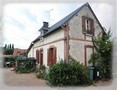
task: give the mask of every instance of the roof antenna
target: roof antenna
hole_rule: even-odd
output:
[[[53,9],[51,9],[47,11],[44,11],[48,13],[48,23],[50,26],[50,14]]]

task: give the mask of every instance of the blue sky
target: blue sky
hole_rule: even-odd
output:
[[[70,13],[78,8],[82,5],[85,3],[82,3],[46,3],[36,3],[30,4],[27,3],[23,4],[8,4],[4,6],[3,11],[3,31],[4,44],[7,43],[7,44],[11,43],[15,45],[16,48],[20,48],[27,49],[32,41],[40,34],[38,31],[42,26],[43,25],[43,21],[50,21],[50,26],[52,25]],[[110,5],[112,4],[104,3],[89,3],[97,17],[102,25],[103,26],[107,28],[107,29],[111,28],[112,30],[113,33],[114,31],[114,24],[113,17],[114,11],[113,6]],[[48,12],[49,10],[50,12],[49,14]],[[50,17],[49,15],[50,14]],[[113,35],[114,37],[114,34]]]

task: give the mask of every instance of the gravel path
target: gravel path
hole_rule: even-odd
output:
[[[97,83],[94,85],[93,85],[86,87],[79,87],[81,86],[75,87],[51,87],[46,84],[46,81],[41,79],[37,79],[35,73],[23,74],[18,74],[13,71],[12,71],[8,68],[0,68],[0,73],[4,73],[5,74],[0,74],[1,79],[0,82],[0,90],[117,90],[117,78],[114,78],[113,81],[109,82],[102,82],[102,81]],[[2,79],[3,77],[3,81]],[[5,83],[2,83],[3,82]]]
[[[96,82],[92,85],[95,86],[110,86],[112,84],[112,80],[104,81],[101,80]]]
[[[4,83],[9,86],[33,86],[31,87],[35,86],[40,87],[40,86],[42,87],[45,86],[43,87],[47,86],[46,81],[41,79],[37,79],[35,73],[22,74],[18,74],[13,71],[12,72],[10,68],[3,68],[4,70]]]

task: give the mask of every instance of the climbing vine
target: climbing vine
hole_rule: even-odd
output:
[[[112,64],[111,66],[112,62],[112,41],[110,40],[111,34],[110,29],[107,33],[101,36],[100,36],[96,39],[97,38],[93,39],[95,48],[96,48],[97,52],[98,53],[93,53],[91,57],[90,62],[94,62],[94,65],[98,65],[97,66],[100,70],[101,74],[101,78],[106,79],[110,79],[111,78]]]

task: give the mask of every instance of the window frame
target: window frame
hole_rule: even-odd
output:
[[[43,48],[41,48],[39,54],[40,57],[39,58],[40,65],[43,65],[43,52],[44,54]]]
[[[47,66],[53,65],[52,64],[56,64],[56,62],[57,60],[56,60],[57,51],[55,46],[51,46],[48,48],[48,50],[47,50],[47,55],[48,57],[47,57]],[[53,49],[53,51],[51,52],[51,49]],[[51,53],[52,53],[52,56],[51,56]],[[52,60],[50,60],[52,58]],[[51,56],[51,57],[50,56]]]
[[[82,16],[82,30],[83,34],[88,35],[94,35],[94,20],[92,18],[84,16]],[[90,30],[88,30],[87,31],[86,26],[88,27],[86,23],[87,19],[90,23],[89,27],[90,25]]]
[[[36,51],[36,63],[39,64],[40,63],[39,60],[40,55],[39,57],[40,50],[38,48]]]

